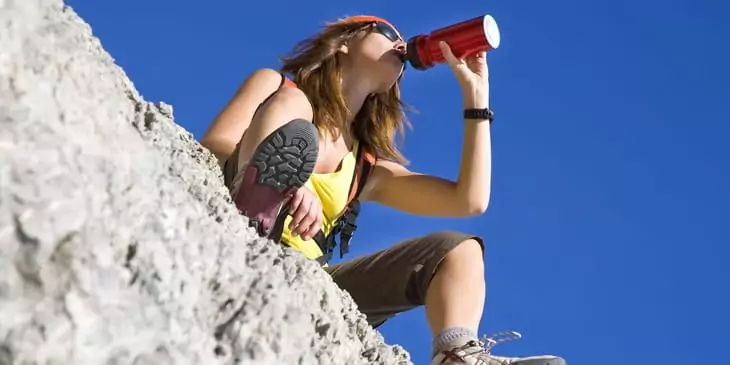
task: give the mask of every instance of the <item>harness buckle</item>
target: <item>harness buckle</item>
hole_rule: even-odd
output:
[[[342,258],[345,254],[349,253],[349,247],[350,241],[354,235],[357,228],[355,221],[357,215],[355,211],[349,210],[347,214],[342,221],[340,225],[340,258]]]

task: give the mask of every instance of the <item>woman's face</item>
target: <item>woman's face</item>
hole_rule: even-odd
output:
[[[401,36],[395,29],[384,23],[374,23],[356,36],[348,48],[348,53],[353,69],[359,72],[365,71],[370,77],[374,77],[378,82],[380,91],[385,91],[391,88],[397,81],[404,69],[404,59],[406,44]]]

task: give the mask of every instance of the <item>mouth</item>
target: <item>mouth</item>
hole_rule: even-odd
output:
[[[388,54],[392,56],[392,57],[396,59],[401,63],[405,63],[406,61],[406,55],[404,51],[398,49],[394,49],[388,52]]]

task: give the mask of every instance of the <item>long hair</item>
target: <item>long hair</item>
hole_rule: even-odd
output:
[[[329,25],[317,34],[298,43],[287,57],[282,57],[283,66],[280,71],[293,75],[294,81],[307,96],[312,106],[315,125],[336,138],[340,136],[340,128],[344,127],[349,114],[341,83],[342,77],[342,67],[336,55],[340,47],[355,36],[368,23],[358,22],[344,22]],[[404,137],[404,126],[408,124],[404,111],[407,106],[401,101],[398,82],[386,92],[371,94],[365,101],[361,109],[354,118],[352,131],[362,147],[366,148],[381,158],[406,163],[405,159],[397,147],[396,136]]]

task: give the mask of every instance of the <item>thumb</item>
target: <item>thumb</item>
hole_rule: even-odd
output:
[[[443,55],[445,59],[452,68],[456,69],[465,65],[464,61],[457,58],[453,53],[449,45],[445,41],[440,41],[439,46]]]

